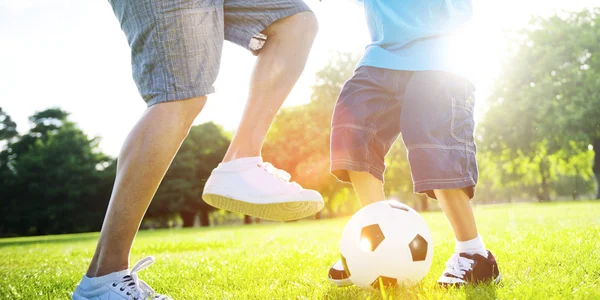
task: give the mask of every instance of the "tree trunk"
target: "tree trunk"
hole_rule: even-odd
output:
[[[593,172],[595,175],[597,183],[597,188],[596,199],[600,199],[600,139],[595,139],[592,144],[594,151],[595,155],[594,159]]]
[[[210,225],[210,219],[208,210],[201,210],[200,213],[200,226],[203,227],[209,227]]]
[[[549,173],[547,162],[544,158],[540,163],[539,168],[540,166],[540,174],[542,178],[541,186],[538,190],[537,197],[539,202],[549,202],[550,200],[549,185],[548,181]]]
[[[600,172],[596,173],[595,174],[595,175],[597,183],[597,190],[596,199],[600,200]]]
[[[196,213],[193,212],[184,211],[180,212],[180,216],[182,219],[183,223],[183,227],[186,228],[193,227],[196,214]]]
[[[247,215],[244,215],[244,224],[252,224],[252,220],[251,216]]]
[[[322,214],[320,210],[315,216],[315,219],[320,220],[322,218]]]

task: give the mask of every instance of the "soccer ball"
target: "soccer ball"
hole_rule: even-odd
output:
[[[431,232],[424,219],[414,210],[406,205],[394,200],[371,203],[360,210],[350,219],[343,232],[341,240],[341,248],[342,262],[351,281],[357,286],[363,288],[379,288],[381,283],[385,286],[393,286],[397,285],[410,286],[420,281],[427,273],[432,263],[433,251]]]

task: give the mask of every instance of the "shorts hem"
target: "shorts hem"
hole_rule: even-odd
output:
[[[434,179],[418,181],[413,184],[414,193],[424,193],[433,199],[437,199],[434,194],[432,190],[439,189],[437,190],[450,189],[457,189],[473,187],[473,188],[469,193],[469,198],[472,198],[474,194],[474,187],[476,186],[476,182],[473,177],[463,177],[465,178],[447,179]]]
[[[147,101],[146,100],[147,108],[157,104],[175,101],[179,101],[195,97],[206,96],[215,92],[215,87],[210,87],[208,88],[200,88],[192,90],[179,92],[175,93],[166,93],[158,95],[154,97]]]
[[[255,55],[261,52],[262,47],[258,49],[252,49],[250,46],[251,41],[257,34],[261,33],[268,27],[275,22],[281,19],[295,15],[303,12],[312,11],[307,5],[303,5],[301,6],[296,6],[292,8],[281,11],[275,14],[269,14],[267,18],[265,18],[263,22],[260,23],[255,26],[247,26],[242,29],[238,28],[230,28],[230,35],[227,40],[236,44],[250,51]],[[268,41],[268,35],[267,38]]]
[[[384,171],[377,168],[371,165],[363,163],[359,163],[346,160],[337,160],[331,162],[331,172],[339,181],[347,183],[351,183],[349,176],[347,171],[363,172],[367,172],[383,182],[385,181],[383,175]]]

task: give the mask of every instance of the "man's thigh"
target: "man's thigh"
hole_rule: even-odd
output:
[[[223,22],[224,17],[222,1],[162,0],[110,0],[111,4],[130,45],[131,51],[133,76],[140,93],[149,106],[159,103],[208,95],[214,91],[213,85],[218,73],[221,56],[224,29]]]

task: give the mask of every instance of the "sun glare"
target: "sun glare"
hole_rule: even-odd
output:
[[[360,241],[360,248],[365,251],[369,252],[372,251],[372,245],[369,239],[365,238],[362,238]]]

